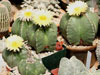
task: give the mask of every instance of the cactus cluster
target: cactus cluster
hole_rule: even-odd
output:
[[[11,12],[11,5],[9,1],[1,1],[0,4],[0,32],[4,32],[8,31],[10,24],[10,18],[11,14],[10,16]]]
[[[55,16],[59,17],[60,12],[61,13],[60,9],[59,2],[58,0],[24,0],[23,4],[21,6],[22,8],[27,7],[32,7],[34,9],[45,9],[49,10],[55,14]],[[38,6],[37,7],[37,5],[38,5]]]
[[[69,59],[65,58],[65,57],[61,59],[60,64],[58,75],[100,75],[100,70],[97,70],[93,67],[91,71],[88,70],[82,62],[75,57],[74,56]]]
[[[29,22],[25,16],[22,18],[26,18],[26,20],[22,21],[24,20],[21,20],[21,17],[17,18],[14,22],[12,28],[12,33],[15,34],[16,34],[24,38],[24,40],[28,41],[29,44],[35,49],[36,49],[37,53],[44,51],[53,51],[55,48],[57,37],[57,28],[56,24],[52,23],[52,16],[50,12],[49,11],[39,10],[34,11],[37,12],[32,15],[34,15],[33,19],[32,17],[33,21],[31,20],[29,20]],[[28,13],[29,15],[29,12]]]
[[[45,66],[43,65],[41,60],[34,55],[32,55],[31,50],[30,52],[29,48],[26,47],[25,43],[24,43],[22,38],[20,36],[14,35],[12,35],[6,39],[6,45],[7,45],[5,49],[3,51],[2,56],[4,60],[9,66],[10,67],[12,68],[17,66],[19,71],[21,74],[22,75],[37,75],[44,74],[46,70]]]
[[[60,27],[61,35],[70,43],[68,44],[75,45],[92,45],[92,43],[95,38],[98,28],[98,23],[99,19],[97,14],[92,12],[88,10],[87,11],[83,13],[78,16],[69,15],[69,13],[65,13],[62,18],[60,23]]]

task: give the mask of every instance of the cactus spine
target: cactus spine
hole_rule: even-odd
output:
[[[34,25],[29,26],[27,33],[28,41],[30,45],[36,49],[37,53],[44,51],[47,51],[45,50],[49,51],[53,51],[55,48],[57,37],[57,26],[53,23],[51,23],[51,25],[47,27],[40,27],[34,24]]]
[[[0,4],[0,29],[1,27],[0,32],[4,32],[8,31],[10,25],[10,21],[9,14],[7,7],[2,4]]]
[[[67,12],[62,18],[60,24],[60,28],[62,36],[70,43],[68,44],[77,45],[91,45],[93,40],[94,40],[98,29],[98,23],[99,19],[96,13],[88,12],[80,16],[75,16],[77,17],[73,16],[69,16],[69,15]]]

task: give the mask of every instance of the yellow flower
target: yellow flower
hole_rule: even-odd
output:
[[[11,51],[17,52],[15,51],[20,51],[20,49],[18,49],[23,47],[21,46],[25,43],[23,43],[23,40],[20,36],[14,35],[11,36],[6,39],[6,41],[7,49]]]
[[[51,12],[46,10],[36,10],[34,14],[33,21],[34,19],[35,24],[39,25],[40,27],[43,26],[49,26],[52,21],[52,18],[53,16]]]
[[[25,21],[29,21],[33,19],[33,13],[34,15],[33,9],[27,9],[29,8],[25,9],[24,9],[19,12],[18,17],[20,20]]]
[[[68,8],[67,6],[67,10],[70,16],[71,15],[76,16],[74,15],[78,16],[82,14],[81,13],[87,12],[86,11],[88,7],[89,6],[85,3],[81,1],[76,1],[73,3],[69,4]]]

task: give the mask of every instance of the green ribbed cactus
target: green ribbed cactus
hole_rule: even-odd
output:
[[[23,21],[18,18],[18,19],[15,20],[12,26],[12,34],[16,34],[20,36],[25,40],[27,40],[26,35],[27,30],[28,26],[34,24],[31,22],[27,21]]]
[[[9,14],[10,18],[11,16],[11,3],[9,1],[5,0],[4,0],[0,2],[2,3],[1,4],[5,5],[7,7]]]
[[[29,26],[27,33],[28,41],[30,45],[36,49],[37,53],[44,51],[47,51],[45,50],[49,51],[53,51],[55,48],[57,37],[57,26],[53,23],[51,23],[50,26],[44,27],[40,27],[37,25],[36,24]]]
[[[46,68],[45,67],[40,60],[33,61],[33,62],[25,60],[24,58],[23,61],[22,59],[18,66],[18,69],[21,75],[42,75],[46,72]]]
[[[62,18],[60,23],[60,27],[61,35],[70,43],[68,44],[77,45],[91,45],[93,41],[95,38],[98,28],[98,23],[99,19],[96,13],[88,12],[85,13],[85,14],[78,16],[70,16],[67,12]]]
[[[0,32],[4,32],[8,31],[10,24],[10,20],[9,13],[7,7],[2,4],[0,4]]]
[[[16,52],[10,51],[6,49],[3,51],[2,56],[6,63],[12,68],[18,65],[19,63],[22,59],[26,59],[28,56],[28,50],[27,52],[26,48],[23,47],[23,49],[22,47],[20,52]]]

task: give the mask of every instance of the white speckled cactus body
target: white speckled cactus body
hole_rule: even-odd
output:
[[[82,62],[75,57],[74,56],[69,59],[65,58],[62,58],[60,62],[60,66],[58,75],[100,75],[100,70],[97,70],[93,67],[91,70],[91,72],[86,68]]]

